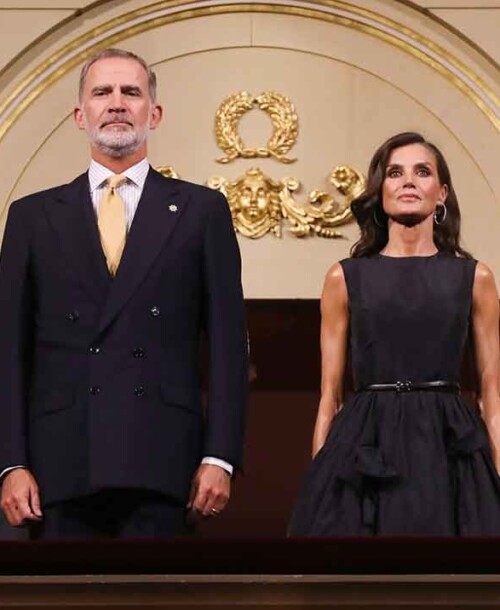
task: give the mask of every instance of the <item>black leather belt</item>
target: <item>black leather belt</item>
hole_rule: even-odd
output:
[[[422,390],[433,390],[455,392],[459,393],[460,389],[459,383],[440,380],[425,382],[414,382],[407,380],[405,381],[398,381],[394,383],[376,383],[365,386],[359,389],[359,391],[395,391],[399,393],[404,392],[408,392]]]

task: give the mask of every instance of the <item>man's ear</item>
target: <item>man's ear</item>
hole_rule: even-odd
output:
[[[158,104],[154,104],[152,109],[151,116],[149,124],[149,128],[152,129],[156,129],[162,118],[163,114],[163,108],[162,106]]]
[[[80,105],[79,107],[78,105],[74,107],[73,112],[73,117],[79,129],[83,130],[85,127],[83,115],[83,110],[82,112]]]

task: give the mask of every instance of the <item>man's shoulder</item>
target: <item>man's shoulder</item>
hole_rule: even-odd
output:
[[[153,169],[152,172],[156,179],[163,181],[167,185],[171,186],[197,199],[204,199],[209,198],[215,200],[219,199],[223,200],[224,198],[221,193],[207,186],[202,185],[181,179],[166,177],[157,171]]]
[[[87,179],[87,172],[81,174],[70,182],[51,187],[25,195],[13,201],[10,207],[12,210],[23,209],[36,203],[46,200],[56,199],[64,195],[67,191],[78,187],[83,181]]]

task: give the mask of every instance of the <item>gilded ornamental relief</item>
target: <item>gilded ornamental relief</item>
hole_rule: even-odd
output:
[[[251,168],[235,179],[229,179],[222,176],[213,176],[207,180],[207,185],[225,195],[229,203],[235,230],[245,237],[257,239],[269,233],[280,238],[284,226],[295,237],[317,236],[327,238],[340,238],[343,234],[335,228],[351,221],[350,203],[365,189],[365,179],[356,169],[344,165],[333,168],[328,177],[335,194],[314,190],[309,192],[304,203],[296,202],[295,195],[302,188],[298,178],[287,176],[278,181],[274,180],[259,167]],[[237,159],[274,159],[286,165],[297,160],[288,156],[298,137],[299,127],[298,117],[294,105],[286,96],[276,92],[268,91],[255,96],[244,91],[227,96],[218,109],[215,118],[215,134],[218,146],[226,155],[216,160],[222,164],[228,164]],[[256,109],[266,112],[272,121],[273,131],[265,147],[254,148],[246,147],[238,131],[240,121],[244,114]],[[177,174],[172,167],[159,167],[158,171],[167,176],[177,178]]]

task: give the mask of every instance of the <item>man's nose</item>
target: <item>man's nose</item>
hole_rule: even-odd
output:
[[[110,99],[110,105],[109,110],[115,112],[120,111],[125,111],[125,107],[124,98],[120,91],[114,91]]]

